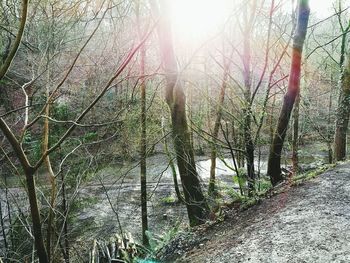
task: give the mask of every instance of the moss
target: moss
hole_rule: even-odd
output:
[[[176,197],[170,196],[169,196],[162,198],[161,201],[163,204],[168,205],[174,204],[178,201],[174,198]]]
[[[304,182],[314,178],[323,173],[329,169],[335,167],[335,164],[325,164],[327,165],[322,165],[322,166],[314,170],[309,171],[305,173],[295,176],[292,179],[292,185],[298,185],[303,183]]]

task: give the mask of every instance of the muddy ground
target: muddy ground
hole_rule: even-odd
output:
[[[245,262],[293,262],[297,263],[304,262],[350,262],[350,163],[339,165],[314,179],[297,186],[287,187],[280,193],[264,200],[259,204],[244,211],[228,210],[226,214],[226,220],[211,227],[200,229],[193,233],[180,237],[170,246],[164,249],[162,262],[216,262],[220,263]]]

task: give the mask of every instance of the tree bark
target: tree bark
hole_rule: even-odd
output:
[[[299,116],[300,94],[298,94],[295,103],[295,105],[293,113],[293,132],[292,151],[292,155],[293,173],[294,175],[298,173],[299,169],[298,146],[299,148]]]
[[[16,54],[21,42],[25,27],[27,19],[27,14],[29,2],[29,0],[23,0],[22,3],[22,7],[20,24],[18,32],[12,48],[11,49],[8,54],[0,68],[0,80],[4,77],[8,70]]]
[[[47,170],[51,186],[51,190],[50,203],[48,220],[47,225],[46,251],[48,256],[49,262],[51,262],[52,256],[51,246],[54,229],[55,215],[54,208],[55,210],[56,196],[56,178],[52,168],[49,156],[48,155],[45,159],[45,163]],[[44,130],[43,147],[43,151],[47,151],[49,143],[49,119],[45,117],[44,124]],[[45,113],[48,117],[50,113],[50,105],[48,102]]]
[[[169,10],[169,4],[168,0],[160,0],[161,16],[156,1],[151,1],[152,7],[154,12],[160,19],[158,23],[158,33],[162,63],[165,73],[166,82],[165,93],[165,99],[169,107],[171,113],[172,127],[172,134],[176,155],[179,172],[183,188],[189,221],[191,226],[195,226],[204,223],[208,216],[209,208],[202,192],[200,180],[196,170],[193,148],[192,149],[186,115],[186,97],[180,81],[178,81],[178,67],[173,47],[171,25]]]
[[[143,44],[140,49],[140,75],[142,76],[141,81],[140,87],[141,105],[141,134],[140,157],[140,174],[141,196],[141,208],[142,230],[142,237],[143,245],[149,246],[149,241],[146,233],[148,230],[148,224],[147,201],[147,176],[146,178],[147,166],[146,162],[147,154],[147,149],[146,116],[146,87],[144,75],[145,75],[145,70],[146,48]],[[136,9],[137,23],[139,39],[142,41],[142,33],[140,17],[140,1],[138,1]]]
[[[162,117],[162,135],[164,139],[163,141],[165,154],[166,154],[168,158],[169,164],[172,174],[175,192],[179,203],[185,203],[178,184],[176,167],[175,166],[173,159],[169,150],[166,133],[165,132],[165,128],[164,117]]]
[[[40,263],[48,263],[49,261],[47,253],[44,245],[44,241],[41,228],[41,221],[39,209],[37,201],[37,197],[36,193],[34,175],[29,172],[25,172],[28,192],[28,194],[30,205],[31,214],[33,227],[33,235],[35,240],[35,244],[36,250],[39,260]]]
[[[44,243],[43,237],[41,229],[41,221],[39,209],[37,201],[36,191],[35,186],[34,174],[36,170],[30,165],[28,160],[20,144],[13,133],[4,120],[0,117],[0,128],[10,143],[17,157],[20,162],[24,172],[26,179],[31,214],[33,227],[33,234],[38,257],[40,263],[48,263],[48,258]]]
[[[252,119],[252,115],[251,108],[253,100],[252,95],[251,68],[251,40],[252,32],[254,25],[254,20],[256,12],[257,2],[256,0],[251,1],[252,6],[251,8],[251,12],[248,17],[248,6],[249,6],[248,2],[243,10],[245,27],[243,31],[244,42],[243,53],[243,65],[244,93],[244,101],[245,105],[243,107],[243,135],[245,147],[246,152],[245,153],[247,168],[248,195],[252,195],[255,191],[255,178],[254,155],[255,147],[254,145],[251,127]]]
[[[347,59],[346,57],[346,45],[347,33],[350,28],[350,21],[346,28],[344,28],[342,22],[340,14],[338,16],[339,23],[342,30],[342,37],[340,55],[340,62],[339,62],[341,74],[340,75],[339,87],[338,110],[337,108],[336,124],[334,142],[334,157],[335,161],[346,160],[346,152],[347,132],[349,120],[350,104],[350,75],[350,55],[348,54]],[[339,1],[339,12],[343,11],[342,10],[341,1]],[[347,61],[345,66],[344,64],[346,59]]]
[[[217,113],[214,125],[214,129],[211,137],[214,142],[211,146],[211,158],[210,177],[209,181],[208,194],[214,197],[216,196],[217,192],[215,180],[216,180],[216,172],[215,174],[216,167],[217,149],[216,151],[215,140],[217,139],[221,122],[222,116],[222,109],[225,97],[225,93],[227,85],[228,72],[229,68],[229,62],[226,62],[226,60],[224,57],[224,73],[221,87],[220,92],[217,108]]]
[[[277,184],[283,180],[281,172],[281,154],[291,114],[295,100],[300,90],[301,61],[304,41],[306,36],[309,17],[310,12],[308,0],[299,0],[298,7],[298,17],[296,30],[293,41],[292,57],[289,81],[287,91],[285,95],[277,126],[272,143],[268,160],[268,169],[267,173],[270,178],[273,185]]]
[[[346,137],[348,128],[350,107],[350,59],[348,56],[347,61],[342,73],[340,83],[340,91],[338,104],[336,124],[334,144],[334,156],[336,161],[345,160],[346,158]]]

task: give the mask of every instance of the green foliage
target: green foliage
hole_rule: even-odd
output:
[[[82,141],[85,143],[87,143],[95,141],[97,139],[98,135],[96,132],[87,132],[89,133],[85,133],[83,136]]]
[[[177,199],[176,201],[175,197],[171,196],[168,196],[161,199],[161,201],[162,203],[167,205],[176,203]]]
[[[246,190],[247,186],[247,176],[246,169],[242,167],[238,169],[238,174],[233,176],[233,182],[238,185],[239,185],[239,187],[243,192],[243,194]]]
[[[246,175],[244,174],[239,175],[237,176],[238,175],[233,176],[233,181],[234,183],[239,185],[240,186],[244,187],[246,185],[247,181]]]
[[[30,131],[26,131],[23,136],[23,143],[30,143],[32,139],[32,137]]]
[[[151,255],[149,256],[152,256],[158,251],[166,245],[178,234],[179,230],[180,222],[179,222],[177,223],[176,223],[174,227],[173,227],[168,231],[158,235],[153,233],[149,231],[146,231],[146,234],[148,238],[150,247],[149,248]]]
[[[327,165],[322,165],[322,166],[314,170],[309,171],[305,173],[295,176],[291,179],[293,180],[292,183],[294,185],[298,185],[303,183],[304,182],[314,178],[323,173],[329,169],[334,167],[336,165],[332,164],[325,164]]]
[[[75,202],[73,202],[70,208],[72,210],[78,210],[76,211],[82,210],[89,207],[93,206],[93,205],[98,203],[98,197],[94,196],[88,196],[86,197],[77,199]]]
[[[243,202],[248,199],[248,197],[244,195],[242,195],[236,190],[232,188],[229,188],[227,192],[229,196],[232,200],[232,202]]]
[[[26,150],[29,154],[30,155],[30,159],[35,159],[35,160],[39,159],[42,153],[41,144],[41,140],[40,140],[36,137],[39,137],[34,135],[29,131],[27,131],[24,133],[23,140],[23,145]]]
[[[11,223],[11,232],[9,232],[9,234],[8,238],[10,238],[11,242],[12,242],[8,257],[13,259],[12,260],[11,262],[22,262],[26,259],[30,259],[32,251],[32,238],[23,226],[23,222],[27,222],[27,218],[24,218],[24,215],[20,214],[13,219]]]
[[[59,104],[55,103],[57,104],[52,104],[55,106],[51,108],[51,114],[53,118],[63,121],[66,121],[70,119],[71,117],[71,116],[68,105],[66,104]]]
[[[254,205],[258,202],[259,198],[255,197],[249,197],[245,195],[242,195],[234,189],[231,188],[228,193],[229,195],[232,199],[232,203],[240,203],[240,209],[246,209]]]
[[[0,81],[0,85],[8,86],[6,85],[8,85],[10,81],[9,81],[5,79],[1,79]]]
[[[257,181],[259,192],[258,190],[258,195],[264,194],[265,192],[269,191],[272,187],[271,180],[270,182],[269,178],[261,178],[261,179]]]

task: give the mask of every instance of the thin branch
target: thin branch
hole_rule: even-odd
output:
[[[14,44],[9,54],[5,60],[4,64],[0,67],[0,80],[2,80],[9,68],[16,54],[21,42],[26,23],[27,19],[28,3],[29,0],[23,0],[22,3],[22,9],[20,25]]]

